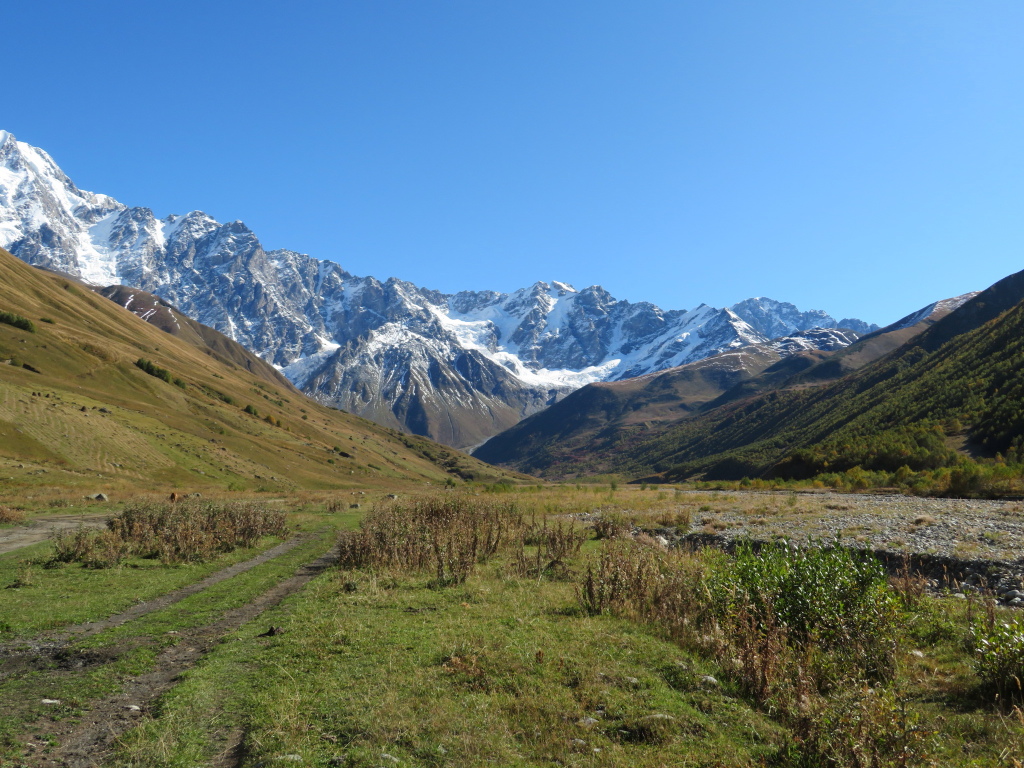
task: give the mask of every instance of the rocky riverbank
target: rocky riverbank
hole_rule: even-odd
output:
[[[682,502],[693,509],[689,528],[654,526],[638,522],[635,528],[675,546],[715,546],[730,550],[743,540],[757,545],[783,540],[795,546],[837,541],[846,546],[872,552],[896,572],[904,568],[928,578],[930,587],[961,595],[974,591],[995,594],[1003,605],[1024,606],[1024,504],[1017,501],[940,499],[893,495],[814,493],[709,492],[679,495]]]

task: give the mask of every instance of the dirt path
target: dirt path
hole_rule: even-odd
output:
[[[54,752],[27,757],[23,765],[74,768],[86,768],[102,765],[109,756],[119,735],[135,726],[157,699],[174,685],[181,674],[196,664],[223,636],[257,617],[303,587],[318,574],[338,561],[339,551],[336,547],[318,559],[299,568],[293,576],[282,581],[246,605],[223,614],[217,621],[204,626],[180,631],[179,643],[162,652],[157,658],[152,671],[125,681],[122,692],[105,700],[94,702],[78,722],[63,720],[38,722],[32,727],[35,732],[43,731],[53,735],[60,744]]]
[[[0,530],[0,555],[48,539],[53,530],[65,530],[74,529],[80,526],[100,528],[106,524],[109,515],[101,514],[75,514],[51,516],[37,518],[24,525]]]
[[[135,605],[121,613],[102,620],[80,624],[53,632],[48,632],[34,639],[17,641],[0,644],[0,662],[15,655],[46,653],[53,654],[65,646],[69,640],[86,637],[109,628],[116,627],[152,612],[162,609],[279,556],[315,538],[319,533],[307,533],[299,535],[268,550],[249,560],[234,564],[217,572],[194,584],[186,586],[146,602]]]

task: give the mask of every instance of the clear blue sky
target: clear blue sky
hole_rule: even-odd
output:
[[[243,219],[269,248],[285,247],[337,261],[356,275],[397,276],[434,289],[514,289],[541,279],[603,285],[619,298],[687,309],[702,302],[722,306],[758,294],[885,324],[929,301],[982,287],[1024,267],[1024,7],[1020,0],[806,0],[636,0],[336,0],[332,2],[64,2],[8,4],[4,11],[4,108],[0,127],[50,152],[78,185],[166,215],[201,208],[220,220]]]

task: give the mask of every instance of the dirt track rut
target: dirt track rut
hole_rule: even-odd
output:
[[[182,673],[194,666],[223,636],[255,618],[299,590],[320,573],[338,561],[339,552],[337,546],[319,558],[300,567],[293,576],[285,579],[244,606],[227,612],[216,621],[203,626],[179,631],[178,643],[158,654],[151,671],[127,680],[121,692],[105,700],[93,702],[79,721],[57,720],[33,724],[33,731],[51,733],[60,745],[52,751],[26,757],[21,765],[72,768],[87,768],[104,765],[120,735],[135,726],[160,695],[171,689]],[[253,567],[256,563],[249,561],[227,569],[188,589],[194,594],[211,585],[241,571],[225,575],[229,571],[240,566]],[[270,550],[262,555],[263,563],[284,552]],[[73,628],[89,634],[102,628],[92,629],[94,624]],[[142,613],[121,619],[125,614],[107,620],[123,623]],[[289,549],[303,542],[292,539]]]

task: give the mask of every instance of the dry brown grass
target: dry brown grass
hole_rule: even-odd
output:
[[[602,514],[594,520],[592,525],[597,539],[613,539],[629,535],[632,529],[633,524],[632,520],[620,513],[612,512],[602,513]]]
[[[209,501],[190,500],[186,502],[135,503],[127,505],[123,512],[108,521],[106,530],[98,531],[83,528],[54,533],[55,562],[80,562],[89,567],[99,568],[117,565],[129,556],[156,558],[166,564],[204,561],[239,547],[252,547],[266,536],[286,536],[287,530],[284,514],[267,508],[256,502],[236,502],[221,504]]]
[[[517,574],[523,576],[564,578],[570,575],[569,560],[578,555],[587,536],[585,531],[569,522],[562,520],[552,521],[545,517],[539,522],[534,518],[524,531],[519,544],[516,567]],[[532,555],[528,555],[527,547],[534,549]]]
[[[22,523],[26,517],[25,513],[21,510],[16,509],[6,506],[0,505],[0,524]]]
[[[515,503],[502,499],[478,499],[455,492],[380,503],[365,517],[359,530],[343,532],[340,537],[341,567],[410,571],[434,570],[438,586],[463,583],[477,563],[486,562],[497,553],[522,542],[525,526],[522,515]]]

